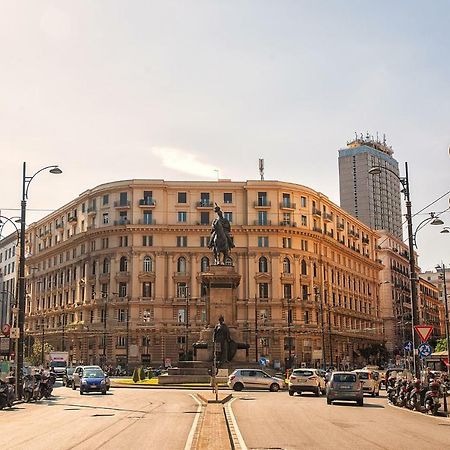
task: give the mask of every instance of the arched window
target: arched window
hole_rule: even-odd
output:
[[[120,258],[119,268],[120,272],[124,272],[128,271],[128,261],[126,257],[124,256]]]
[[[152,272],[153,270],[153,262],[151,257],[149,256],[145,256],[143,260],[143,271],[146,272]]]
[[[107,274],[105,273],[109,273],[110,267],[110,262],[108,258],[105,258],[103,261],[102,273]]]
[[[177,272],[182,273],[186,273],[186,259],[183,257],[179,257],[177,263]]]
[[[267,258],[265,257],[261,257],[259,260],[259,272],[268,272],[268,267]]]
[[[209,258],[207,257],[203,257],[201,260],[201,272],[207,272],[209,268],[209,263],[210,265]]]
[[[307,275],[307,265],[305,260],[302,260],[301,265],[301,271],[302,275]]]
[[[317,267],[316,263],[313,263],[313,276],[316,277],[317,277]]]
[[[283,273],[290,273],[291,271],[290,262],[289,258],[285,257],[283,261]]]

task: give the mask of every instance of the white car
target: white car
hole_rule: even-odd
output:
[[[289,395],[292,396],[296,393],[300,394],[303,392],[313,392],[316,396],[320,396],[321,393],[325,393],[326,388],[326,384],[323,371],[316,369],[312,369],[303,368],[299,369],[294,369],[289,379],[288,386],[289,391]]]
[[[228,386],[235,391],[240,391],[244,389],[268,389],[273,392],[286,388],[284,380],[271,376],[262,370],[258,369],[236,369],[228,378]]]

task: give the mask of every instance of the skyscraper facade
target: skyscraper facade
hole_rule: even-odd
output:
[[[347,147],[339,150],[339,160],[340,206],[349,213],[372,228],[378,230],[386,230],[402,240],[402,219],[400,190],[398,162],[394,159],[392,147],[386,145],[385,138],[382,142],[368,135],[360,136],[347,143]],[[388,170],[382,170],[380,174],[374,175],[369,174],[370,167],[381,166]]]

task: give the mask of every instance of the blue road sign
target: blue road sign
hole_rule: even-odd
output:
[[[404,344],[404,350],[410,352],[413,350],[413,345],[411,341],[406,341]]]
[[[430,345],[426,343],[422,343],[418,348],[419,355],[423,358],[428,357],[432,354],[432,349]]]
[[[259,360],[259,364],[263,366],[267,364],[267,362],[266,358],[262,357]]]

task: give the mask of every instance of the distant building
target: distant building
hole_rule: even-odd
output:
[[[419,308],[419,324],[424,325],[431,325],[433,328],[433,337],[438,339],[441,338],[445,338],[445,316],[444,305],[439,299],[438,287],[419,276],[418,296],[419,294],[418,304]]]
[[[367,134],[365,138],[361,135],[348,143],[346,148],[339,150],[339,159],[340,206],[345,210],[372,228],[378,230],[385,230],[398,238],[402,238],[402,219],[400,189],[400,181],[395,175],[399,175],[398,163],[393,157],[393,150],[383,142],[376,141]],[[374,166],[382,166],[389,170],[382,170],[380,174],[373,175],[368,172]]]
[[[19,252],[17,251],[18,238],[18,234],[15,232],[0,240],[0,324],[2,325],[6,323],[11,324],[12,317],[11,312],[11,308],[15,303],[16,296],[17,274]]]
[[[44,330],[46,339],[56,350],[67,349],[74,362],[136,366],[176,362],[192,349],[207,321],[206,310],[208,299],[200,276],[212,263],[212,253],[207,247],[214,213],[214,202],[218,203],[231,224],[235,247],[231,253],[232,263],[242,277],[236,293],[235,310],[238,331],[250,345],[248,361],[257,361],[261,355],[283,366],[291,352],[296,364],[321,366],[324,351],[326,363],[345,367],[363,364],[371,345],[383,343],[379,298],[379,272],[383,266],[376,260],[377,233],[330,201],[325,195],[301,185],[269,180],[238,182],[220,180],[216,182],[148,180],[127,180],[107,183],[86,191],[28,228],[27,287],[26,334],[39,339]],[[259,340],[256,354],[255,339]]]
[[[444,286],[443,277],[441,272],[433,271],[426,271],[420,274],[421,278],[422,278],[432,283],[438,287],[439,294],[439,298],[442,304],[444,304]],[[450,296],[450,267],[446,265],[446,286],[447,296]]]

